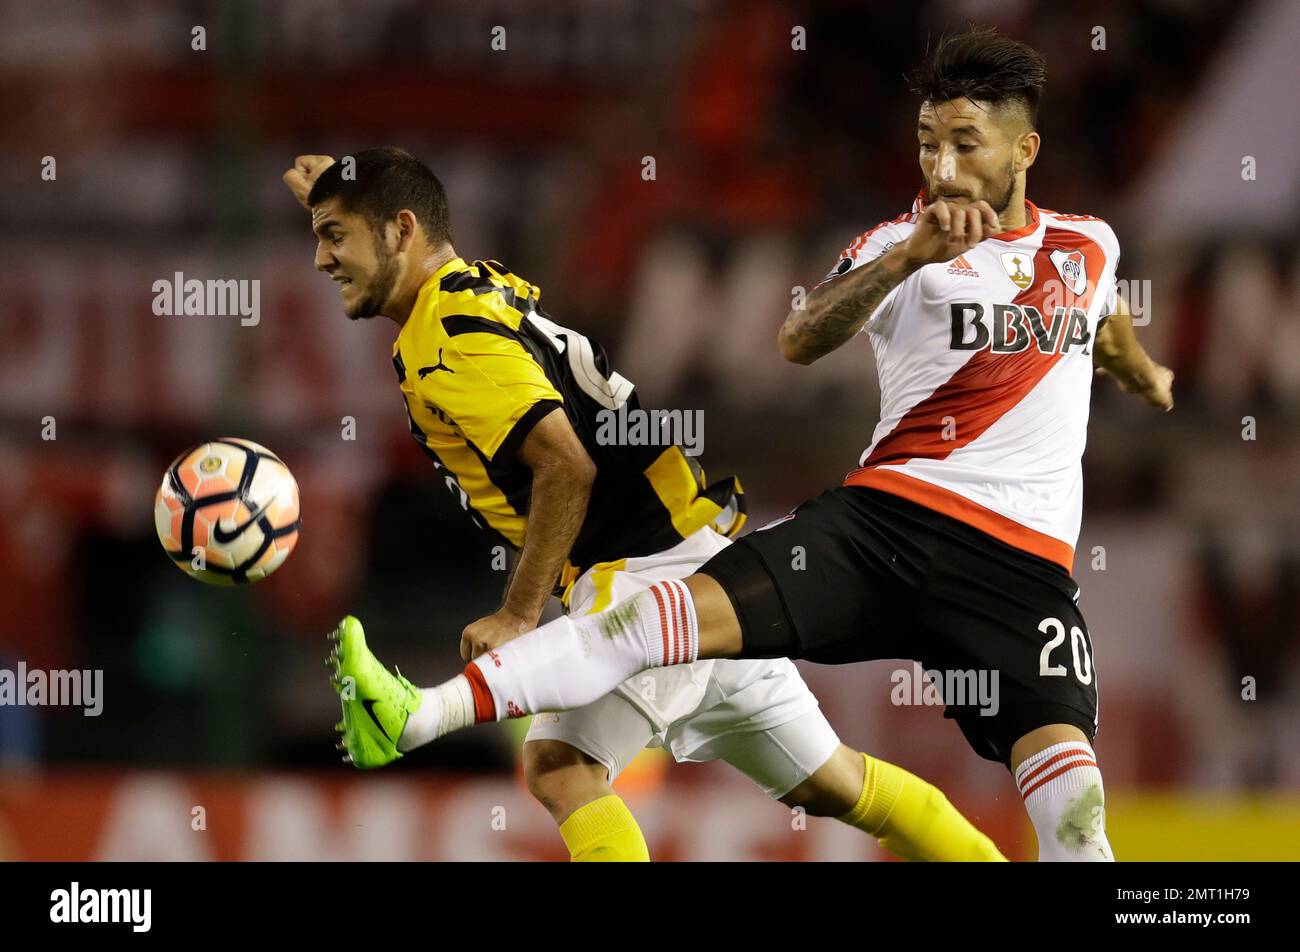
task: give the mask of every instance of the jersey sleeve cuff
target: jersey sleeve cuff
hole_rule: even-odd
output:
[[[552,411],[563,406],[560,401],[549,399],[542,399],[530,407],[515,423],[492,457],[492,463],[505,463],[512,459],[525,439],[538,422]]]

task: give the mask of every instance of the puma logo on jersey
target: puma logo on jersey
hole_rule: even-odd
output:
[[[951,303],[951,349],[973,351],[987,349],[994,354],[1011,354],[1027,350],[1032,343],[1043,354],[1066,353],[1077,346],[1078,353],[1088,354],[1087,346],[1091,337],[1085,311],[1077,307],[1056,307],[1049,326],[1038,308],[1031,305],[993,304],[987,321],[985,305],[977,302]]]
[[[420,379],[424,379],[428,374],[441,370],[454,374],[456,372],[443,362],[443,348],[439,348],[438,363],[432,366],[423,367],[418,369],[418,374]]]
[[[947,270],[947,274],[968,277],[980,277],[979,272],[975,270],[963,256],[959,255],[950,265]]]

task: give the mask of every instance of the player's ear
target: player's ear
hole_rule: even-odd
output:
[[[1030,130],[1022,133],[1018,136],[1015,144],[1013,166],[1016,173],[1024,172],[1034,164],[1041,144],[1040,135],[1035,131]]]
[[[396,220],[398,244],[396,251],[401,252],[409,250],[414,241],[417,232],[418,222],[413,212],[408,209],[402,209],[398,214]]]

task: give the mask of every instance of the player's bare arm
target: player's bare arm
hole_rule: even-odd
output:
[[[936,201],[925,208],[907,241],[890,249],[873,261],[817,288],[806,299],[805,308],[791,311],[779,332],[779,344],[786,359],[806,366],[836,349],[854,336],[891,290],[924,265],[948,261],[972,248],[987,236],[999,232],[998,217],[987,202],[965,203]]]
[[[535,627],[581,528],[597,469],[562,409],[558,407],[536,424],[518,449],[518,458],[531,469],[533,478],[524,543],[500,610],[465,627],[461,639],[461,658],[468,660],[511,640]]]
[[[1116,313],[1109,316],[1097,332],[1093,357],[1098,370],[1114,378],[1121,390],[1141,396],[1149,404],[1167,412],[1173,408],[1172,384],[1174,377],[1173,371],[1155,362],[1137,340],[1127,303],[1117,294]]]

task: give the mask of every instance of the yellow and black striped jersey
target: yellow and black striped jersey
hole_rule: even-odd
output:
[[[570,569],[665,550],[711,522],[727,520],[719,529],[733,535],[743,522],[743,495],[734,477],[708,486],[700,463],[676,445],[614,445],[598,438],[600,411],[639,408],[632,383],[610,370],[604,349],[584,336],[554,323],[538,305],[539,289],[517,277],[495,261],[467,263],[458,257],[444,265],[422,286],[414,308],[394,344],[393,363],[406,403],[412,436],[436,463],[448,486],[479,524],[514,549],[523,545],[532,481],[532,471],[514,456],[533,425],[556,408],[562,408],[597,468],[586,517],[569,557]]]

